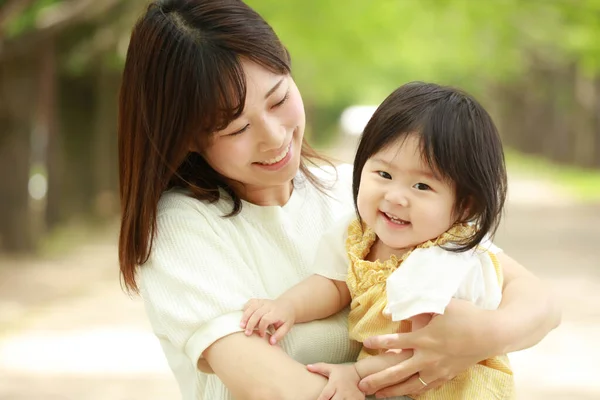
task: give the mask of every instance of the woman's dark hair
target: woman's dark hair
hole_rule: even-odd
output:
[[[455,189],[454,215],[462,222],[475,222],[477,232],[466,240],[462,240],[451,250],[466,251],[478,245],[486,235],[495,233],[501,218],[506,197],[507,181],[502,143],[496,127],[487,111],[472,97],[457,89],[429,83],[413,82],[402,86],[389,95],[377,109],[366,126],[360,140],[354,164],[353,179],[353,194],[356,207],[363,167],[369,158],[387,147],[398,143],[412,133],[418,135],[423,159],[431,169],[453,185]]]
[[[188,150],[195,145],[202,149],[213,133],[224,128],[243,112],[246,95],[246,83],[241,60],[253,62],[276,74],[290,74],[290,55],[267,22],[247,5],[238,0],[163,0],[152,3],[133,28],[125,63],[119,101],[118,136],[121,209],[122,214],[119,247],[120,268],[126,287],[134,292],[138,290],[135,278],[136,267],[148,260],[156,227],[157,206],[162,193],[170,188],[179,187],[188,189],[196,199],[214,202],[219,200],[219,188],[224,189],[233,199],[232,212],[227,216],[233,216],[240,212],[242,205],[240,198],[228,184],[226,179],[211,168],[200,154]],[[320,183],[305,165],[323,159],[303,141],[300,169],[310,182],[321,188]]]

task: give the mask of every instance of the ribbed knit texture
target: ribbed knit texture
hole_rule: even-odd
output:
[[[295,188],[288,203],[282,207],[261,207],[244,202],[241,214],[231,218],[223,218],[231,209],[231,202],[225,199],[213,204],[198,201],[179,191],[164,193],[159,205],[157,232],[149,260],[140,267],[138,274],[142,295],[149,320],[180,386],[184,400],[221,400],[233,398],[217,376],[200,373],[196,368],[196,363],[203,351],[218,339],[240,330],[241,309],[249,298],[275,298],[287,289],[313,273],[313,260],[321,234],[342,215],[351,211],[353,207],[351,195],[351,166],[338,167],[339,178],[327,197],[300,176],[295,180]],[[280,344],[284,350],[300,363],[328,362],[333,363],[351,362],[356,359],[360,345],[348,339],[346,312],[328,319],[296,325]],[[331,183],[335,180],[334,175],[321,173],[322,178]]]

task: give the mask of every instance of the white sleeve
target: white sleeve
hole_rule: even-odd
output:
[[[220,235],[211,222],[218,224],[221,218],[207,218],[197,209],[191,208],[170,210],[159,215],[157,221],[157,233],[154,240],[150,257],[138,270],[142,295],[149,313],[153,313],[155,331],[166,338],[176,347],[183,350],[194,364],[202,355],[203,351],[220,338],[239,331],[243,305],[252,297],[265,298],[266,294],[255,272],[249,268],[236,250],[236,246]]]
[[[445,309],[452,297],[456,297],[457,292],[465,300],[476,302],[482,295],[483,288],[478,284],[480,280],[481,264],[479,257],[472,251],[459,253],[451,252],[438,247],[427,248],[414,250],[410,255],[387,280],[386,289],[388,303],[384,313],[391,316],[394,321],[400,321],[424,313],[432,313],[443,314]]]
[[[313,273],[320,275],[333,280],[345,281],[348,273],[349,260],[347,254],[345,242],[348,235],[348,227],[351,221],[356,217],[356,213],[346,214],[346,215],[335,222],[333,226],[324,233],[319,243],[313,264]]]
[[[491,253],[496,254],[503,252],[503,250],[499,247],[494,244],[491,239],[489,235],[486,235],[480,243],[479,246],[480,247],[491,252]]]

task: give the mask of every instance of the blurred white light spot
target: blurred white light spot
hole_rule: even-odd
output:
[[[361,135],[367,123],[377,108],[377,106],[352,106],[344,110],[341,116],[341,127],[344,133],[354,136],[358,136]]]
[[[39,200],[43,199],[46,195],[47,191],[47,181],[46,177],[38,173],[36,173],[30,177],[29,181],[28,186],[29,195],[35,200]]]
[[[98,328],[76,331],[34,331],[20,334],[16,336],[2,338],[0,342],[0,375],[2,370],[18,372],[27,372],[69,374],[101,373],[136,374],[144,373],[168,374],[169,370],[156,337],[149,332],[137,329],[121,328]]]

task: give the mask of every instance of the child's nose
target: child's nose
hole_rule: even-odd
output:
[[[403,207],[407,207],[409,203],[408,200],[405,190],[401,188],[397,188],[389,190],[386,194],[385,198],[385,200],[393,204],[399,205]]]

